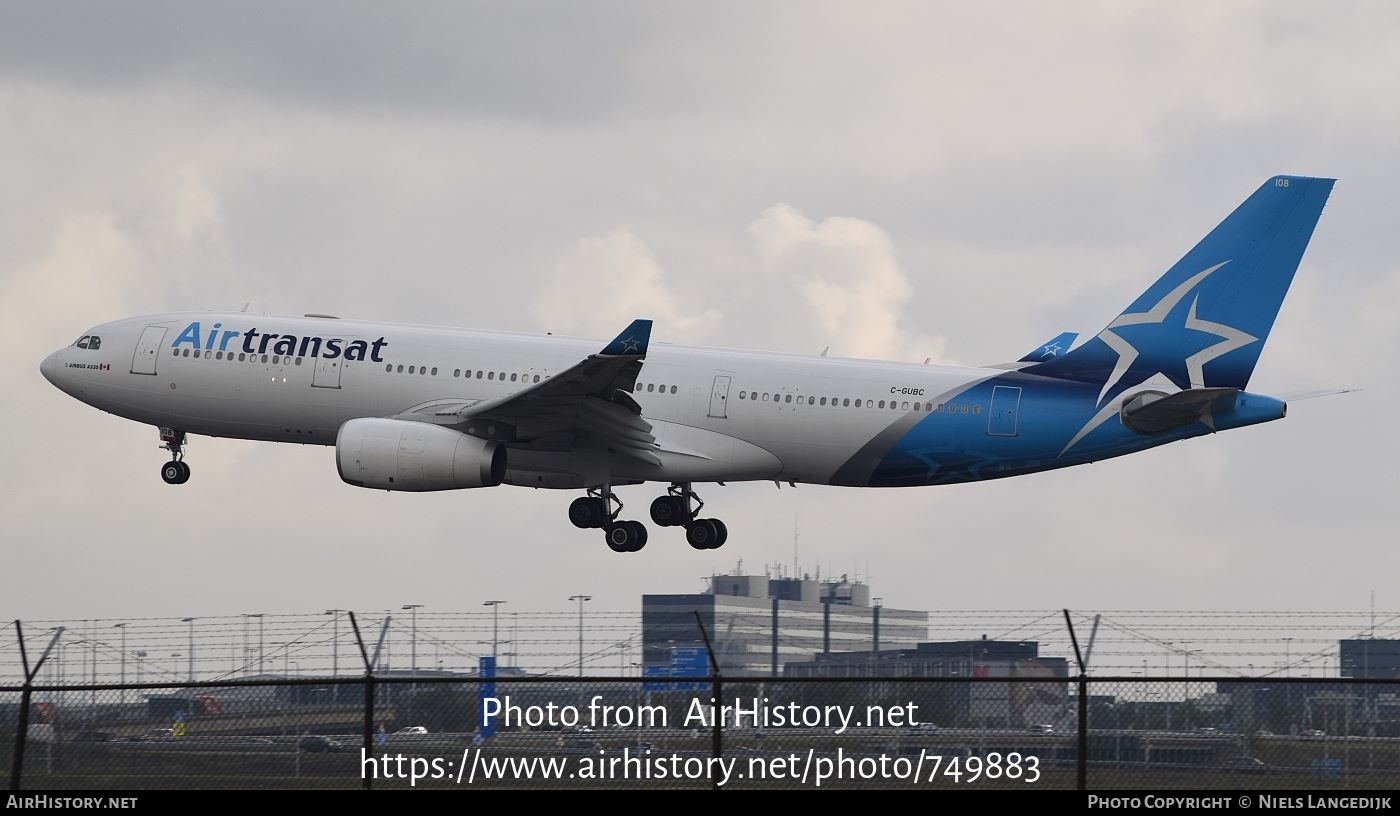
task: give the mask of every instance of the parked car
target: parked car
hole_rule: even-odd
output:
[[[429,733],[427,728],[423,726],[406,726],[395,731],[394,734],[401,735],[424,735]]]
[[[309,735],[302,738],[299,742],[299,749],[304,752],[312,753],[333,752],[340,752],[346,749],[343,744],[327,736]]]
[[[1268,772],[1268,765],[1258,758],[1249,756],[1237,756],[1226,759],[1225,766],[1226,770],[1237,773],[1250,774],[1262,774]]]
[[[1317,738],[1327,736],[1324,731],[1316,729],[1309,729],[1301,732],[1300,736],[1305,737]]]

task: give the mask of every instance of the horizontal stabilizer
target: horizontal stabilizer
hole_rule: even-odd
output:
[[[1357,387],[1349,387],[1345,388],[1319,389],[1289,392],[1275,395],[1276,398],[1287,402],[1293,402],[1320,397],[1337,395],[1358,392],[1364,389]]]
[[[1190,389],[1169,395],[1158,391],[1147,391],[1134,395],[1124,403],[1121,414],[1123,424],[1136,432],[1147,435],[1159,434],[1200,421],[1213,426],[1213,412],[1217,407],[1228,408],[1240,390],[1232,387]]]
[[[1078,332],[1064,332],[1036,348],[1021,358],[1016,362],[1030,363],[1041,362],[1051,359],[1069,351],[1078,336]]]

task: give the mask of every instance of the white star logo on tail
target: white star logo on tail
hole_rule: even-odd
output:
[[[1105,382],[1097,400],[1100,405],[1131,367],[1140,354],[1132,344],[1115,333],[1113,329],[1131,325],[1161,324],[1186,295],[1205,278],[1230,261],[1224,261],[1199,272],[1176,287],[1146,312],[1123,314],[1097,336],[1119,356],[1111,374]],[[1206,363],[1256,340],[1253,336],[1225,325],[1195,318],[1198,299],[1193,301],[1184,324],[1186,328],[1222,337],[1221,342],[1200,351],[1185,360],[1192,387],[1204,385],[1203,368]]]
[[[1123,314],[1099,334],[1099,338],[1117,354],[1118,358],[1098,397],[1099,410],[1071,439],[1061,452],[1061,457],[1087,435],[1117,413],[1117,406],[1103,404],[1108,395],[1121,381],[1139,356],[1138,348],[1112,330],[1120,327],[1135,325],[1161,324],[1190,291],[1211,274],[1229,262],[1227,260],[1203,270],[1180,284],[1145,312]],[[1259,340],[1250,334],[1220,323],[1198,319],[1197,314],[1198,298],[1193,299],[1183,323],[1183,328],[1217,336],[1221,341],[1198,351],[1184,360],[1189,381],[1187,388],[1205,387],[1204,366],[1213,360]],[[1208,414],[1203,420],[1213,428],[1213,417]]]

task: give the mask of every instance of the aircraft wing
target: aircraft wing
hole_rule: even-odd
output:
[[[459,400],[431,402],[398,416],[445,425],[470,435],[499,442],[527,442],[545,437],[567,435],[582,436],[610,450],[659,465],[651,424],[641,418],[641,409],[631,395],[648,349],[652,320],[637,319],[597,354],[592,354],[571,367],[505,397],[471,403]]]

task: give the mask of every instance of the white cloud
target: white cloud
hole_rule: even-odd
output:
[[[636,318],[651,318],[666,339],[693,340],[723,317],[718,310],[688,304],[674,293],[653,253],[640,238],[625,229],[617,229],[600,236],[583,237],[559,262],[552,278],[544,282],[538,298],[531,304],[531,311],[540,327],[558,334],[611,337]]]
[[[769,208],[748,229],[754,240],[763,275],[789,286],[807,310],[805,316],[820,337],[831,338],[834,353],[846,356],[909,360],[942,356],[943,339],[923,336],[908,329],[903,311],[911,296],[911,287],[899,264],[888,234],[874,224],[854,218],[831,217],[816,223],[791,205],[781,204]],[[784,314],[785,300],[768,304],[778,314]]]

